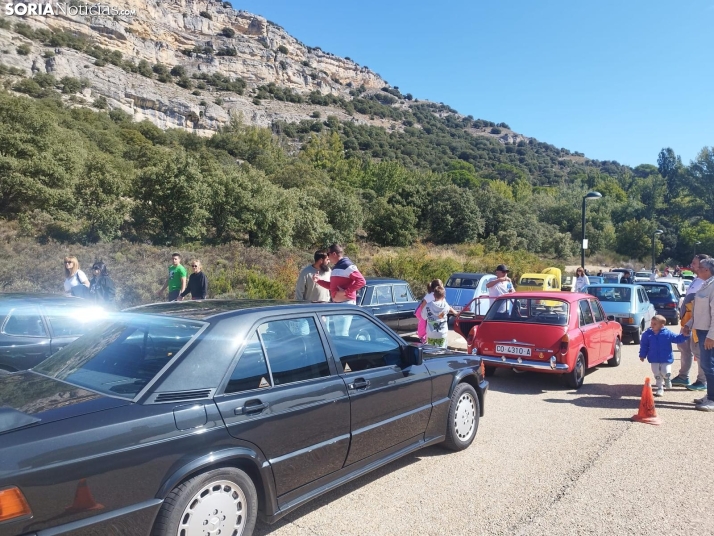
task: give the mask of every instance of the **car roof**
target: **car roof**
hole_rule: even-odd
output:
[[[493,274],[481,273],[456,272],[458,273],[452,273],[449,277],[449,279],[454,278],[480,278],[486,275],[491,275]]]
[[[295,312],[314,312],[316,307],[324,308],[327,312],[333,309],[343,309],[347,307],[361,309],[355,306],[341,303],[316,303],[284,300],[271,300],[235,299],[229,300],[210,299],[206,300],[195,300],[176,302],[166,302],[150,304],[125,309],[123,312],[166,316],[196,320],[206,320],[244,314],[260,314],[283,311],[287,314]]]
[[[518,291],[516,292],[499,296],[499,299],[506,298],[522,298],[545,299],[565,301],[570,303],[581,299],[588,298],[590,299],[594,297],[586,293],[561,292],[547,291]]]
[[[392,283],[403,284],[408,284],[407,281],[400,279],[381,277],[366,277],[365,280],[367,284],[388,284]]]
[[[19,304],[38,305],[49,305],[56,306],[69,304],[72,305],[94,305],[94,303],[77,297],[70,296],[66,296],[62,294],[57,294],[23,293],[0,293],[0,303],[4,306],[10,305],[15,306]]]

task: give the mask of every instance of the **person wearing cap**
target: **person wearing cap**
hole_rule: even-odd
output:
[[[502,263],[496,267],[495,274],[497,277],[486,284],[490,298],[497,298],[502,295],[509,293],[516,292],[508,275],[508,267]]]

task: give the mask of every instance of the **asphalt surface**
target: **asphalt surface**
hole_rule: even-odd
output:
[[[678,387],[655,399],[661,427],[631,422],[630,417],[637,412],[645,377],[651,374],[649,364],[639,362],[636,345],[625,344],[620,367],[599,366],[586,376],[584,385],[578,392],[565,387],[557,376],[499,370],[490,380],[491,386],[486,399],[486,415],[481,419],[476,439],[469,449],[455,454],[435,446],[419,451],[312,501],[272,526],[259,522],[255,534],[277,536],[308,535],[550,535],[714,535],[714,413],[695,411],[692,400],[704,395]],[[675,352],[674,373],[679,370],[679,354]]]

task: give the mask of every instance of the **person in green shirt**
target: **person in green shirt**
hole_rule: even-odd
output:
[[[186,289],[187,281],[187,271],[181,263],[181,255],[178,253],[172,253],[172,263],[168,268],[168,277],[166,282],[156,295],[162,295],[164,291],[168,288],[168,301],[181,301],[180,294]]]

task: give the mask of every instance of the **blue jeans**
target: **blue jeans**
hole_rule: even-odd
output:
[[[699,364],[702,371],[703,371],[707,381],[707,398],[710,400],[714,400],[714,349],[706,350],[704,346],[708,331],[706,330],[696,330],[700,349]]]

